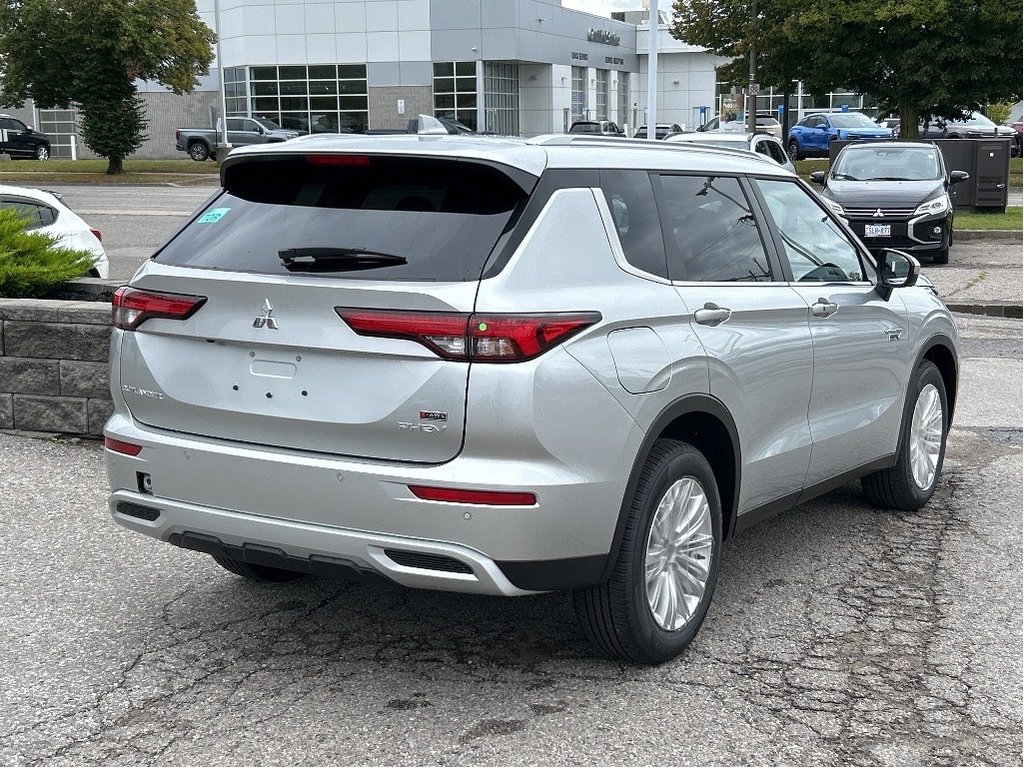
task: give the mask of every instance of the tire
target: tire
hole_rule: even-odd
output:
[[[693,640],[707,613],[717,580],[722,538],[721,505],[713,471],[703,454],[687,443],[662,439],[656,442],[644,465],[631,504],[624,535],[611,577],[604,584],[573,592],[574,609],[584,633],[602,655],[622,661],[650,664],[661,664],[678,656]],[[685,539],[671,533],[683,524],[690,530]],[[702,571],[705,577],[702,586],[691,569]],[[670,548],[658,545],[659,530]],[[690,557],[678,548],[689,543]],[[678,588],[684,589],[684,599],[678,604]],[[653,569],[649,582],[646,574]]]
[[[189,145],[187,149],[189,156],[195,161],[204,161],[210,157],[210,153],[209,149],[205,143],[201,141],[196,141]]]
[[[798,143],[796,139],[790,139],[787,146],[790,159],[795,162],[803,159],[800,152]]]
[[[267,566],[248,563],[231,558],[215,555],[211,555],[216,562],[230,572],[252,581],[267,583],[279,583],[291,581],[304,577],[305,574]]]
[[[35,159],[42,161],[48,160],[50,157],[50,150],[49,146],[42,144],[36,146],[35,153]]]
[[[933,260],[933,264],[943,265],[948,264],[950,248],[948,244],[946,246],[936,251]]]
[[[861,479],[862,487],[868,501],[881,508],[912,511],[924,506],[931,498],[940,478],[949,427],[949,415],[946,392],[942,377],[934,363],[925,359],[918,366],[912,379],[902,425],[896,465],[891,468],[878,471]],[[936,415],[935,407],[941,409]]]

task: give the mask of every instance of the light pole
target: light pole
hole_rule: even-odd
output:
[[[219,0],[214,0],[214,18],[216,30],[216,54],[218,66],[219,94],[221,117],[221,130],[216,151],[218,162],[222,162],[231,149],[231,145],[228,141],[227,128],[225,76],[221,45],[222,31],[219,8]]]
[[[658,0],[650,0],[649,23],[648,89],[647,98],[648,109],[647,120],[647,139],[656,139],[657,93],[657,74],[658,36],[660,21],[658,13]]]

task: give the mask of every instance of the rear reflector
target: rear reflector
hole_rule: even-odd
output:
[[[110,437],[104,437],[104,447],[114,452],[120,453],[132,456],[138,455],[142,449],[142,446],[115,439]]]
[[[503,506],[532,506],[536,504],[536,495],[529,492],[502,492],[446,488],[409,485],[409,489],[417,497],[426,500],[458,503]]]
[[[533,314],[529,315],[472,315],[464,313],[376,310],[336,307],[337,314],[359,335],[371,337],[405,339],[417,342],[444,359],[477,362],[519,362],[535,358],[600,320],[602,316],[597,312]]]
[[[147,320],[153,318],[184,320],[196,312],[207,301],[206,297],[145,291],[125,286],[117,290],[112,299],[112,324],[117,328],[124,330],[133,330]]]
[[[370,164],[370,157],[363,155],[329,154],[331,155],[306,155],[305,157],[308,164],[316,166],[329,166],[368,167]]]

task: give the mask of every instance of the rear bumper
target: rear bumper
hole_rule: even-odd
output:
[[[514,596],[531,593],[515,586],[492,560],[471,548],[446,542],[407,538],[294,521],[208,507],[122,490],[111,494],[109,501],[114,520],[127,528],[182,547],[232,557],[243,561],[320,575],[343,574],[358,576],[378,575],[407,587]]]
[[[442,465],[420,465],[371,462],[192,437],[141,426],[125,414],[115,413],[105,427],[106,436],[143,446],[137,457],[106,450],[111,514],[120,525],[164,541],[185,546],[207,538],[260,553],[268,549],[298,561],[280,567],[317,573],[309,558],[338,559],[410,587],[505,595],[574,588],[599,583],[611,546],[630,463],[623,461],[622,477],[586,475],[553,460],[474,458],[465,453]],[[499,506],[430,501],[415,497],[408,485],[465,488],[493,491],[527,490],[537,496],[533,506]],[[383,554],[387,550],[451,558],[465,565],[467,573],[409,567]],[[160,512],[152,521],[118,510],[123,503],[143,505]]]

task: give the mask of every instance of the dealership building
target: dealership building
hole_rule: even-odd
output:
[[[475,130],[526,136],[565,131],[575,119],[611,120],[634,131],[646,118],[648,28],[646,12],[615,14],[618,18],[602,17],[562,7],[557,0],[197,0],[200,17],[219,34],[228,115],[264,117],[285,127],[315,132],[360,132],[370,129],[400,129],[419,113],[453,117]],[[658,121],[695,126],[702,110],[715,110],[715,67],[725,60],[671,38],[663,13],[659,31]],[[218,61],[191,94],[178,96],[153,83],[138,83],[149,121],[148,138],[136,157],[182,157],[174,149],[175,127],[211,127],[220,113]],[[73,111],[30,108],[19,115],[53,137],[53,156],[70,156],[76,120]],[[90,155],[79,141],[75,148],[77,156]]]

